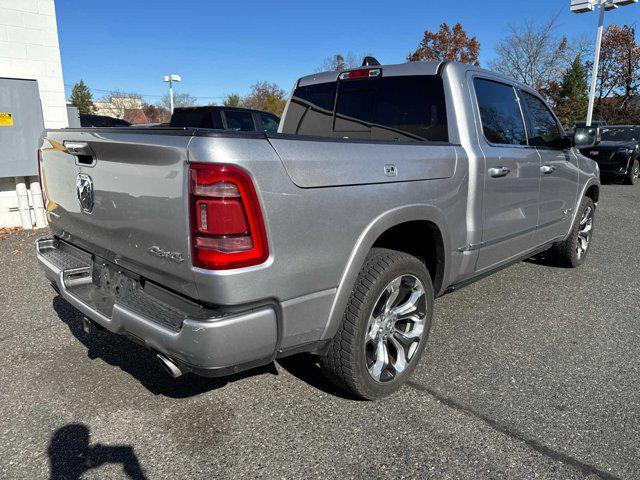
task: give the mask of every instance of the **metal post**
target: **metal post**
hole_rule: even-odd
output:
[[[598,71],[602,39],[605,10],[605,5],[608,0],[598,0],[597,6],[599,9],[599,22],[597,32],[594,58],[592,75],[588,109],[586,122],[586,126],[591,126],[595,101],[595,97],[598,75]]]
[[[173,92],[172,85],[172,81],[170,78],[169,82],[170,88],[170,108],[171,114],[173,114],[174,108]]]

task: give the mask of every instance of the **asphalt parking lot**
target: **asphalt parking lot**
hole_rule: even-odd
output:
[[[89,338],[80,329],[80,314],[53,292],[36,264],[32,246],[35,234],[7,234],[0,242],[0,301],[3,327],[0,333],[0,478],[256,478],[550,478],[555,479],[640,478],[640,186],[604,185],[593,243],[586,266],[576,270],[557,269],[536,261],[523,262],[471,286],[437,300],[434,324],[425,356],[409,385],[392,398],[371,404],[342,397],[304,357],[295,357],[228,379],[169,378],[145,349],[105,331]]]

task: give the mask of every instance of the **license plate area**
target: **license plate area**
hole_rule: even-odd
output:
[[[134,293],[134,291],[140,288],[140,277],[98,257],[95,257],[93,265],[92,278],[93,285],[99,288],[105,295],[109,295],[115,299],[123,299]]]

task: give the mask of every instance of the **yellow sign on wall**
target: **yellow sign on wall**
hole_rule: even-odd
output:
[[[0,127],[5,126],[13,126],[13,118],[11,113],[1,112],[0,113]]]

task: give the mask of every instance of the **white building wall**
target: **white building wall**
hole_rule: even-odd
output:
[[[0,77],[37,80],[42,106],[45,128],[63,128],[68,127],[66,104],[54,0],[0,0]],[[18,200],[16,193],[16,179],[12,178],[0,178],[0,227],[21,226],[20,215],[17,210]],[[24,181],[29,185],[30,179]]]
[[[64,128],[68,126],[65,94],[55,12],[54,0],[0,0],[0,77],[32,79],[37,79],[43,110],[45,128]]]

